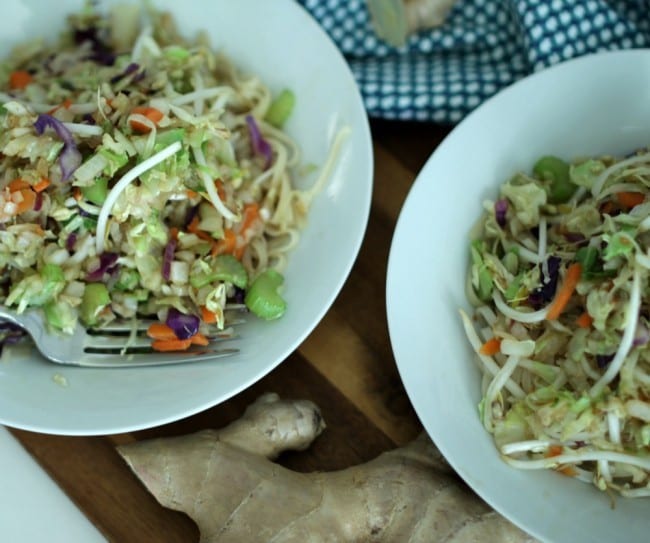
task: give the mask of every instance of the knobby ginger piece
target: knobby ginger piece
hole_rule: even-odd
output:
[[[220,430],[207,430],[186,436],[156,439],[120,446],[118,450],[134,472],[163,506],[186,513],[198,524],[202,543],[407,542],[412,543],[438,541],[450,543],[476,543],[490,541],[505,543],[533,542],[531,538],[494,512],[460,482],[425,434],[405,446],[383,454],[368,463],[335,472],[300,474],[271,462],[284,450],[304,450],[323,431],[324,425],[319,409],[312,402],[281,400],[276,394],[266,394],[249,406],[242,418]]]
[[[366,0],[376,35],[397,48],[404,45],[408,36],[418,31],[428,29],[442,25],[445,21],[449,12],[457,0]]]

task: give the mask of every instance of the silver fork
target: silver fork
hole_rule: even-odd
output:
[[[230,356],[239,352],[237,348],[213,348],[214,343],[234,339],[236,335],[232,327],[244,323],[245,305],[228,305],[224,311],[226,328],[222,330],[212,330],[208,335],[211,345],[204,347],[192,346],[189,350],[181,352],[156,352],[151,349],[151,339],[144,334],[152,321],[139,320],[134,328],[133,321],[116,321],[97,329],[86,329],[78,322],[72,335],[51,331],[45,323],[43,313],[35,309],[19,314],[0,305],[0,318],[20,327],[30,335],[36,347],[45,358],[55,363],[73,366],[101,368],[124,368],[169,365],[209,360]]]

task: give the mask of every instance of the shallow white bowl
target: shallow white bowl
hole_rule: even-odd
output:
[[[499,457],[492,440],[479,422],[477,406],[480,399],[479,373],[461,326],[458,308],[468,307],[464,293],[470,227],[480,215],[484,198],[494,198],[500,184],[519,169],[529,171],[537,157],[553,153],[568,159],[585,154],[625,154],[650,142],[650,50],[608,53],[574,60],[526,78],[493,97],[459,124],[436,150],[421,171],[403,207],[393,239],[388,266],[387,305],[390,336],[399,371],[415,409],[427,432],[460,476],[495,509],[538,538],[554,543],[635,542],[648,541],[648,500],[616,499],[616,509],[610,509],[610,498],[593,487],[551,472],[524,472],[508,467]]]
[[[189,36],[200,30],[208,31],[214,48],[222,50],[243,70],[257,74],[276,92],[288,86],[297,95],[297,105],[286,127],[302,148],[305,164],[323,165],[337,130],[346,124],[352,129],[331,179],[314,203],[299,246],[291,256],[285,275],[284,295],[289,307],[283,319],[269,323],[251,320],[241,331],[240,355],[212,362],[173,367],[124,370],[93,370],[62,367],[49,364],[31,352],[0,363],[0,423],[40,432],[77,435],[118,433],[163,424],[195,413],[222,402],[260,379],[285,359],[315,327],[330,306],[347,277],[360,247],[369,214],[372,185],[372,146],[366,114],[354,80],[342,56],[324,32],[294,0],[259,1],[255,0],[188,0],[181,2],[162,0],[154,4],[173,13],[181,31]],[[0,50],[7,51],[11,45],[35,36],[54,37],[64,27],[64,15],[82,7],[83,0],[69,0],[47,3],[36,0],[6,0],[0,20]],[[66,378],[67,387],[54,383],[55,373]],[[102,0],[101,7],[112,3]],[[314,181],[314,174],[306,182]]]

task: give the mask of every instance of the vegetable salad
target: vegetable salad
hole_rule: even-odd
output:
[[[99,327],[115,319],[153,318],[160,321],[148,330],[157,351],[177,350],[206,344],[206,325],[223,327],[226,303],[243,304],[262,319],[275,319],[283,315],[286,305],[280,293],[286,256],[294,246],[316,188],[301,192],[294,189],[292,173],[301,160],[297,146],[281,129],[293,109],[295,97],[288,89],[275,96],[257,77],[241,74],[225,56],[213,52],[203,35],[190,43],[179,36],[169,15],[128,6],[104,15],[91,5],[69,18],[66,30],[55,45],[36,40],[19,46],[0,66],[0,246],[1,302],[21,312],[41,308],[52,328],[71,333],[79,318],[88,327]],[[16,331],[7,326],[1,331],[8,342],[15,340]]]
[[[464,327],[483,374],[483,398],[479,407],[480,416],[506,462],[520,469],[551,469],[630,498],[650,496],[650,179],[650,153],[641,151],[625,158],[601,157],[582,159],[569,163],[555,156],[544,156],[535,163],[530,174],[518,173],[501,186],[497,200],[485,202],[485,213],[473,231],[467,293],[475,311],[471,317],[461,310]]]

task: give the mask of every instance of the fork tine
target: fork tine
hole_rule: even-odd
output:
[[[126,350],[150,348],[153,340],[149,337],[145,335],[135,335],[133,338],[127,339],[122,335],[115,335],[89,334],[86,339],[85,348],[93,350],[120,350],[126,347]],[[233,339],[237,336],[232,328],[228,328],[206,336],[210,342],[218,342]]]
[[[146,332],[150,325],[159,322],[152,319],[138,319],[138,321],[121,319],[116,319],[98,328],[92,328],[87,331],[92,335],[100,335],[104,333],[129,334],[135,329],[137,334],[141,334]],[[244,324],[248,321],[242,316],[236,316],[244,312],[240,307],[235,308],[227,308],[230,310],[226,313],[224,325],[226,327]],[[220,332],[215,325],[207,325],[210,334]]]
[[[140,348],[151,347],[151,338],[144,336],[136,336],[128,341],[125,341],[125,336],[88,335],[85,346],[86,349],[104,349],[108,350],[121,349],[128,345],[128,348]]]
[[[205,363],[210,361],[228,357],[238,353],[240,349],[228,348],[227,349],[201,350],[193,350],[185,352],[181,355],[178,353],[161,353],[129,354],[119,357],[112,354],[103,354],[87,353],[81,361],[67,363],[69,365],[74,365],[86,367],[103,368],[122,368],[175,365],[201,362]]]

